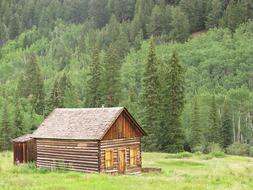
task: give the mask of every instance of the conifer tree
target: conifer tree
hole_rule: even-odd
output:
[[[59,79],[57,78],[54,83],[54,85],[51,93],[48,107],[49,111],[49,112],[53,110],[55,108],[63,108],[63,100],[61,90],[60,91]]]
[[[79,98],[78,96],[75,88],[71,81],[71,80],[68,74],[64,72],[62,77],[60,78],[59,85],[60,93],[62,98],[60,102],[60,106],[70,108],[76,107],[78,106],[78,102]]]
[[[3,150],[8,150],[10,148],[11,142],[12,132],[10,123],[10,119],[8,111],[8,106],[7,102],[5,102],[3,107],[3,111],[1,121],[1,128],[0,135],[2,139],[1,148]]]
[[[235,31],[235,30],[239,25],[245,21],[246,17],[246,11],[244,8],[243,4],[240,3],[240,1],[232,0],[230,0],[228,5],[226,9],[220,22],[223,27],[227,27],[233,31]]]
[[[220,131],[219,121],[218,114],[218,109],[217,107],[215,95],[213,95],[211,100],[209,114],[209,130],[207,135],[208,139],[208,142],[215,143],[219,143],[221,142]]]
[[[168,67],[164,69],[166,70],[164,82],[162,93],[161,115],[161,127],[160,132],[161,134],[159,138],[160,150],[168,152],[177,152],[183,150],[184,138],[184,134],[180,120],[184,105],[184,68],[180,65],[178,57],[176,52],[174,50],[170,61],[168,61]]]
[[[104,87],[103,85],[104,91],[104,104],[109,107],[112,106],[117,106],[119,105],[120,93],[121,93],[120,88],[120,72],[121,64],[119,58],[117,54],[117,50],[111,45],[110,45],[106,53],[105,59],[104,72]]]
[[[101,94],[102,86],[102,80],[101,76],[102,72],[102,68],[99,55],[100,52],[97,46],[93,50],[92,56],[92,60],[90,66],[89,78],[87,83],[88,83],[87,89],[87,93],[86,106],[89,107],[101,107],[102,103],[102,92]]]
[[[209,28],[211,28],[218,27],[219,21],[222,16],[223,12],[223,6],[221,0],[212,0],[212,5],[210,13],[207,16],[206,27]]]
[[[13,39],[18,36],[19,33],[21,29],[21,24],[18,14],[14,14],[10,22],[9,29],[9,35],[10,39]]]
[[[153,35],[156,36],[160,36],[163,32],[166,21],[165,19],[164,12],[162,12],[161,8],[157,5],[153,8],[152,13],[150,18],[150,22],[147,28],[147,29],[149,36]]]
[[[158,115],[159,105],[159,95],[158,95],[160,87],[158,69],[158,61],[157,61],[154,38],[151,38],[149,47],[149,51],[145,68],[145,70],[143,78],[143,87],[142,102],[143,112],[142,125],[148,134],[148,136],[143,139],[143,145],[144,150],[149,151],[153,151],[157,150],[157,132],[159,129]]]
[[[19,100],[17,99],[15,104],[15,108],[14,123],[14,137],[17,137],[23,135],[25,131],[24,132],[24,128],[23,119],[24,119],[21,111],[20,104]]]
[[[170,33],[170,38],[173,40],[180,41],[184,41],[189,37],[190,31],[190,26],[189,21],[187,17],[181,9],[177,7],[173,7],[175,8],[172,8],[172,18],[171,25],[172,29]]]
[[[225,148],[231,144],[233,143],[233,129],[232,116],[231,114],[229,102],[225,98],[224,105],[222,118],[221,135],[221,145]]]
[[[65,73],[63,73],[63,75],[55,80],[54,84],[50,97],[48,104],[47,112],[49,112],[47,114],[56,108],[75,107],[79,106],[78,105],[78,98],[75,90],[67,74]]]
[[[193,149],[196,147],[201,145],[203,141],[202,134],[203,136],[203,132],[200,125],[200,117],[198,101],[197,97],[194,97],[192,104],[192,108],[190,124],[190,144]]]
[[[37,62],[36,56],[33,52],[32,54],[28,56],[28,61],[25,66],[26,67],[25,69],[24,76],[21,77],[18,86],[18,90],[22,95],[22,96],[30,99],[33,109],[37,114],[42,115],[43,115],[44,110],[45,98],[44,85],[44,81],[41,73],[40,68]]]

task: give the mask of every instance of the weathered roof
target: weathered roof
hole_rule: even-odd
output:
[[[44,121],[33,134],[33,138],[45,138],[66,139],[78,139],[97,140],[101,139],[105,134],[121,113],[125,110],[129,115],[129,112],[123,107],[115,107],[113,108],[83,108],[79,109],[75,108],[71,109],[67,108],[55,109]],[[138,129],[145,133],[136,122]]]
[[[15,142],[25,142],[30,140],[34,138],[33,137],[32,134],[27,134],[16,138],[11,141]]]

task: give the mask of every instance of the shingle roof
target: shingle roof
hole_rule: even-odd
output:
[[[23,142],[28,141],[32,139],[33,139],[33,138],[32,134],[27,134],[16,138],[11,141],[16,142]]]
[[[113,108],[94,108],[68,109],[70,108],[55,109],[44,121],[33,134],[33,138],[46,138],[67,139],[83,139],[92,140],[90,139],[96,140],[101,139],[114,122],[122,112],[126,108],[120,107],[115,107]]]

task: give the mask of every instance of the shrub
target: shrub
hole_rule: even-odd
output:
[[[205,149],[206,148],[202,145],[200,145],[198,146],[194,147],[190,150],[194,153],[199,152],[202,152],[203,153]]]
[[[210,160],[214,157],[210,154],[205,154],[200,157],[204,160]]]
[[[250,149],[250,145],[246,144],[235,143],[233,144],[228,147],[227,146],[226,153],[232,155],[248,156],[249,154]]]
[[[224,158],[225,157],[225,153],[222,151],[214,151],[216,152],[211,152],[210,155],[217,158]]]
[[[252,157],[253,157],[253,146],[250,146],[249,149],[249,156]]]
[[[201,151],[198,151],[194,152],[194,155],[199,156],[203,154]]]
[[[220,146],[219,144],[215,143],[210,143],[208,144],[207,144],[203,152],[209,154],[207,153],[219,152],[223,152],[223,150]]]

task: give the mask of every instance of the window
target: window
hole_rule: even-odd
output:
[[[131,166],[136,165],[137,165],[137,148],[130,148],[130,164]]]
[[[106,150],[105,153],[105,167],[108,168],[112,168],[113,166],[113,150]]]

